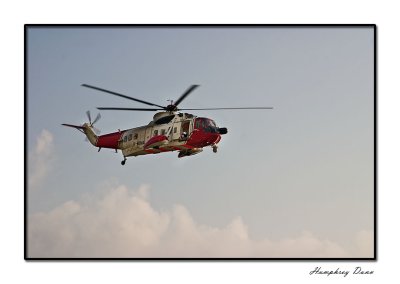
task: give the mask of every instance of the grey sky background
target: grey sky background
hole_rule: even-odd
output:
[[[247,227],[250,237],[255,240],[267,239],[274,241],[294,237],[307,230],[322,240],[328,239],[351,251],[355,234],[373,229],[373,28],[97,28],[93,29],[75,28],[31,28],[28,32],[28,138],[30,160],[29,177],[36,173],[35,169],[42,168],[40,181],[28,189],[29,216],[50,211],[71,200],[87,199],[107,189],[124,185],[135,190],[148,184],[149,201],[154,209],[164,212],[181,203],[198,224],[221,228],[239,216]],[[192,114],[213,118],[219,126],[228,128],[229,134],[223,137],[218,154],[207,148],[199,155],[178,160],[176,152],[128,159],[124,168],[119,164],[123,156],[104,149],[99,153],[75,130],[62,127],[61,123],[86,123],[85,111],[90,109],[95,116],[97,106],[141,106],[130,101],[80,87],[84,82],[159,104],[167,104],[166,99],[176,99],[191,84],[202,85],[182,103],[182,107],[199,107],[273,106],[275,110],[255,111],[197,111]],[[102,118],[96,126],[106,133],[147,124],[154,113],[102,111]],[[47,141],[47,151],[38,151],[38,136]]]

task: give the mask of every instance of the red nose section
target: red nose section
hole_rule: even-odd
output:
[[[187,142],[187,145],[189,145],[193,147],[200,148],[215,144],[216,144],[221,140],[221,136],[219,134],[215,133],[208,133],[201,130],[199,130],[195,129]]]

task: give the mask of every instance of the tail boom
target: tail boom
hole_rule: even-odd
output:
[[[99,136],[96,135],[93,130],[89,124],[86,123],[81,126],[69,124],[63,124],[61,125],[73,128],[74,128],[85,134],[92,145],[101,148],[121,149],[120,148],[119,143],[123,134],[123,131],[120,131],[103,135]]]
[[[85,134],[92,145],[97,146],[98,138],[98,137],[94,132],[90,125],[86,123],[81,126],[69,124],[63,124],[61,125],[73,128],[74,128]]]

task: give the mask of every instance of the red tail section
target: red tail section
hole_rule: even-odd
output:
[[[99,136],[98,139],[96,147],[107,148],[117,149],[119,148],[118,143],[123,133],[124,132],[115,132],[113,133],[107,134]]]

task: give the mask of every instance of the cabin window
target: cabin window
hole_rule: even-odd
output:
[[[175,116],[176,115],[171,115],[163,117],[162,117],[158,119],[155,121],[153,122],[157,125],[165,124],[170,122]]]
[[[125,136],[124,138],[124,142],[127,142],[127,138],[129,137]]]
[[[162,129],[161,131],[161,135],[165,135],[165,131],[166,133],[165,129]]]
[[[174,127],[174,133],[177,133],[177,127]]]
[[[157,136],[158,134],[158,130],[154,130],[154,136]]]
[[[128,139],[130,142],[132,139],[132,134],[129,134]]]
[[[137,139],[138,137],[138,133],[135,133],[134,135],[134,139]]]

